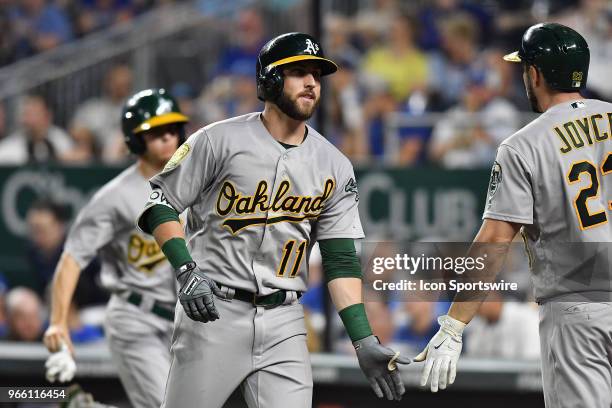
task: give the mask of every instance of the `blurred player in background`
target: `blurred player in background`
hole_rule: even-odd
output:
[[[579,33],[561,24],[547,23],[532,26],[525,33],[519,50],[504,57],[506,61],[522,63],[524,84],[532,109],[542,115],[503,142],[498,150],[491,177],[483,224],[475,239],[474,244],[504,244],[486,246],[484,250],[496,252],[488,273],[497,273],[510,243],[520,229],[530,258],[536,300],[540,305],[540,339],[544,396],[547,408],[608,408],[612,406],[612,289],[610,259],[612,193],[608,177],[612,171],[612,151],[610,147],[612,104],[594,99],[584,99],[579,92],[586,86],[590,52],[587,43]],[[425,385],[429,378],[432,392],[454,382],[457,363],[462,346],[462,332],[477,312],[484,295],[458,293],[447,315],[439,317],[440,329],[415,361],[426,361],[420,384]],[[471,253],[482,253],[478,245],[474,245]]]
[[[44,336],[44,343],[52,354],[47,365],[47,375],[50,380],[70,381],[75,370],[71,355],[74,351],[68,332],[68,313],[73,293],[81,271],[98,254],[102,263],[102,283],[112,294],[107,309],[105,329],[113,360],[117,367],[120,379],[133,407],[156,407],[160,405],[170,364],[169,348],[176,296],[175,282],[172,268],[154,240],[137,231],[134,221],[150,193],[148,179],[159,172],[185,139],[184,124],[189,120],[180,110],[174,99],[164,89],[149,89],[137,93],[128,100],[122,112],[122,126],[127,146],[138,158],[137,162],[101,188],[81,211],[69,232],[64,251],[56,269],[52,289],[51,323]]]

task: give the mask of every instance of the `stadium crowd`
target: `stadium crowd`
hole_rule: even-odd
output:
[[[441,0],[429,2],[403,2],[395,0],[376,0],[367,8],[353,8],[350,2],[342,2],[322,20],[327,55],[338,63],[340,71],[328,79],[326,89],[324,134],[356,163],[385,162],[403,166],[436,165],[451,169],[487,167],[493,158],[497,144],[529,120],[520,72],[500,58],[507,51],[515,49],[523,30],[536,21],[558,21],[570,26],[584,34],[592,49],[587,95],[607,100],[612,99],[612,86],[607,78],[607,63],[612,57],[612,6],[604,0],[587,0],[496,2]],[[16,164],[54,160],[67,163],[121,163],[127,159],[127,152],[122,144],[117,118],[125,98],[133,91],[133,73],[128,65],[117,64],[109,69],[102,94],[81,104],[66,123],[53,123],[53,110],[39,94],[25,96],[14,118],[3,120],[4,112],[0,105],[0,164]],[[237,12],[229,46],[221,49],[201,89],[185,82],[165,84],[192,118],[190,130],[227,117],[261,109],[255,94],[254,68],[258,50],[272,34],[267,29],[268,9],[250,8]],[[154,2],[106,0],[58,3],[47,0],[30,0],[15,2],[5,0],[2,24],[9,26],[0,45],[21,50],[13,55],[19,58],[128,19],[153,6]],[[2,123],[14,123],[14,129],[7,129]]]
[[[567,0],[550,2],[534,0],[496,1],[437,0],[426,2],[371,0],[369,8],[357,8],[350,2],[340,2],[323,20],[325,52],[341,69],[324,81],[324,134],[357,164],[383,162],[405,167],[434,165],[449,169],[480,168],[490,167],[499,143],[523,125],[528,107],[519,70],[502,62],[502,54],[515,50],[524,29],[537,21],[558,21],[581,31],[592,49],[587,95],[612,101],[612,83],[608,79],[609,62],[612,58],[612,4],[605,0]],[[33,93],[23,97],[15,119],[10,121],[0,103],[0,165],[57,162],[69,164],[124,164],[130,160],[122,138],[119,121],[122,104],[133,91],[134,73],[129,65],[118,63],[106,72],[103,93],[82,103],[66,123],[57,123],[44,95]],[[7,64],[129,19],[155,6],[159,2],[142,0],[86,0],[82,1],[0,0],[0,65]],[[186,82],[165,84],[191,119],[189,131],[221,119],[262,109],[256,97],[254,69],[259,49],[273,34],[266,31],[267,12],[251,8],[239,12],[231,29],[231,46],[222,49],[202,90]],[[0,335],[12,340],[39,341],[45,326],[45,294],[61,249],[68,220],[55,203],[43,201],[32,206],[27,214],[30,240],[29,259],[40,280],[30,288],[10,288],[0,279]],[[473,342],[467,333],[467,354],[486,357],[501,356],[511,358],[537,358],[537,311],[527,303],[505,303],[494,297],[480,310],[480,323],[471,326]],[[434,318],[447,306],[439,302],[368,302],[368,313],[382,342],[393,342],[416,353],[438,329]],[[100,340],[99,315],[84,319],[76,311],[83,306],[101,303],[106,299],[95,284],[95,263],[91,273],[82,273],[72,320],[73,337],[85,342]],[[311,289],[303,300],[307,308],[313,336],[312,350],[320,348],[325,322],[320,262],[315,255],[311,261]],[[336,351],[348,349],[348,342],[337,335]]]

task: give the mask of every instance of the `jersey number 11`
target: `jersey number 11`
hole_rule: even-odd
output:
[[[284,246],[283,251],[282,258],[279,267],[277,271],[277,276],[284,277],[288,266],[290,257],[293,253],[293,250],[297,242],[296,240],[288,240]],[[289,275],[290,278],[294,278],[297,274],[300,268],[300,264],[301,264],[308,241],[301,241],[297,247],[296,256],[291,268]]]

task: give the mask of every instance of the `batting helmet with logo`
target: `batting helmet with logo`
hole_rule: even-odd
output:
[[[590,55],[588,45],[584,38],[576,31],[563,25],[554,23],[544,23],[531,26],[523,35],[520,50],[504,56],[504,60],[512,62],[525,62],[538,68],[544,77],[548,85],[553,89],[564,91],[575,91],[586,86]]]
[[[264,100],[274,101],[281,95],[283,88],[283,78],[282,71],[278,68],[284,65],[299,61],[310,60],[317,62],[320,66],[322,75],[327,75],[336,72],[337,66],[334,62],[324,57],[322,48],[318,42],[311,36],[304,33],[295,32],[284,34],[276,37],[264,45],[259,54],[256,68],[257,88],[257,95],[260,100]]]
[[[186,138],[183,124],[189,121],[188,117],[181,112],[178,104],[171,95],[167,93],[164,89],[146,89],[135,94],[125,103],[122,114],[122,130],[124,134],[124,139],[130,151],[135,154],[140,155],[144,153],[146,149],[141,133],[150,129],[157,127],[175,123],[181,125],[179,129],[179,144],[182,144]]]

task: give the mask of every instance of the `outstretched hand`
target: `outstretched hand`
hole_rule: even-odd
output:
[[[462,349],[462,334],[465,324],[446,315],[438,318],[440,329],[436,335],[432,338],[424,350],[414,358],[415,362],[426,362],[422,372],[420,384],[424,387],[430,379],[430,388],[432,392],[436,392],[440,389],[444,389],[449,385],[454,383],[456,376],[457,363]]]
[[[411,364],[410,358],[400,356],[399,352],[396,352],[389,348],[381,345],[377,337],[372,335],[353,343],[355,348],[360,367],[368,380],[373,390],[379,398],[385,397],[389,400],[401,400],[402,396],[405,392],[405,388],[397,367],[397,363],[402,364]]]

